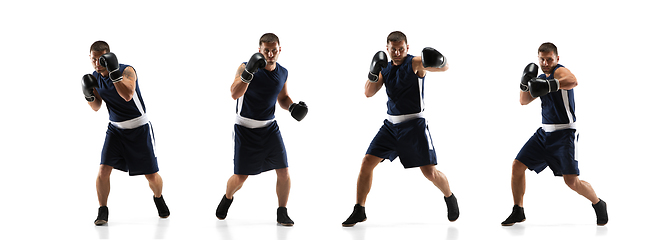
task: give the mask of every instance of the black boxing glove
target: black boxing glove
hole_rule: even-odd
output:
[[[300,103],[292,103],[289,107],[289,113],[290,111],[292,117],[298,121],[301,121],[305,117],[308,112],[308,108],[306,104],[302,101],[298,102]]]
[[[263,68],[266,66],[267,62],[264,57],[262,53],[256,53],[252,55],[252,56],[249,60],[246,65],[245,70],[241,75],[241,80],[246,83],[251,83],[249,82],[253,79],[253,75],[258,69]]]
[[[95,88],[99,87],[97,82],[93,75],[91,74],[87,74],[83,76],[82,81],[82,89],[85,96],[85,98],[88,102],[92,102],[96,100],[95,99],[94,88]]]
[[[441,68],[445,66],[446,64],[446,58],[439,52],[435,49],[430,47],[425,47],[422,51],[421,58],[422,56],[422,64],[424,68],[432,67],[435,68]]]
[[[121,72],[119,68],[119,64],[117,58],[114,53],[108,52],[110,53],[103,54],[99,59],[100,65],[108,69],[109,75],[110,80],[114,83],[121,81],[123,73]]]
[[[529,91],[532,97],[536,98],[558,90],[560,86],[558,80],[554,79],[549,79],[547,80],[538,78],[534,78],[530,80],[529,81]]]
[[[528,91],[528,82],[532,79],[537,77],[538,75],[538,66],[534,63],[529,63],[525,68],[523,73],[522,76],[520,86],[521,91],[526,92]]]
[[[382,68],[387,66],[388,64],[386,53],[382,51],[378,51],[373,57],[370,68],[370,71],[368,76],[368,80],[371,82],[377,82]]]

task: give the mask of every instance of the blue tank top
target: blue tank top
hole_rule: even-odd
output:
[[[394,66],[391,60],[385,69],[384,67],[381,72],[388,96],[387,107],[388,107],[387,114],[392,115],[401,115],[419,113],[424,110],[423,92],[424,88],[424,78],[417,77],[412,68],[412,63],[413,55],[408,55],[400,66]]]
[[[268,71],[264,69],[259,69],[255,74],[244,95],[237,99],[237,105],[236,110],[237,114],[243,117],[258,120],[269,120],[274,119],[275,106],[278,95],[283,88],[287,80],[288,71],[277,62],[276,67],[273,71]]]
[[[94,71],[93,75],[98,82],[98,87],[96,89],[100,96],[105,102],[109,113],[109,120],[113,122],[121,122],[139,117],[146,113],[145,106],[141,94],[139,86],[139,80],[136,78],[135,91],[133,98],[129,101],[127,101],[120,96],[111,80]],[[130,65],[119,64],[120,70],[122,72]]]
[[[547,94],[540,97],[542,104],[542,124],[568,124],[576,122],[574,96],[574,89],[567,90],[559,89],[558,91]],[[565,66],[558,64],[549,76],[542,74],[537,78],[546,79],[554,79],[554,72],[559,68]]]

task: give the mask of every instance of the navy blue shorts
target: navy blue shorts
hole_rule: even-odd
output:
[[[437,165],[436,155],[428,127],[424,118],[418,118],[409,120],[396,124],[394,124],[387,120],[384,121],[384,125],[381,127],[369,146],[366,153],[375,156],[392,161],[399,156],[401,162],[405,168],[410,168],[428,165]]]
[[[159,171],[157,160],[154,151],[154,143],[153,130],[151,124],[149,123],[133,129],[124,129],[118,128],[110,123],[107,130],[104,144],[101,155],[101,164],[108,165],[116,169],[127,172],[132,176],[137,175],[142,175],[155,173]]]
[[[234,173],[241,175],[256,175],[269,170],[275,169],[288,168],[286,151],[280,131],[275,120],[269,126],[260,128],[249,128],[236,124],[234,126]]]
[[[561,176],[564,174],[580,174],[578,167],[577,154],[577,144],[579,136],[576,129],[567,129],[551,132],[547,132],[540,127],[536,132],[526,143],[515,158],[523,163],[531,170],[539,173],[544,170],[547,166],[552,170],[555,176]]]

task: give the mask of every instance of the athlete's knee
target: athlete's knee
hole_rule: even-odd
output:
[[[277,169],[275,170],[277,175],[278,180],[285,180],[290,178],[290,177],[289,173],[288,168],[284,168],[280,169]]]
[[[362,161],[361,172],[371,172],[383,159],[380,158],[373,155],[367,154],[366,154]]]
[[[573,190],[577,190],[581,184],[581,183],[577,175],[564,175],[563,177],[566,185]]]
[[[423,173],[426,178],[427,179],[432,182],[435,182],[433,181],[437,180],[437,174],[433,173],[429,173],[425,172]]]
[[[421,166],[420,168],[423,174],[429,181],[433,181],[437,180],[440,176],[440,172],[435,168],[435,165],[429,165],[427,166]]]
[[[145,177],[147,180],[152,182],[157,180],[160,176],[158,173],[154,173],[150,174],[146,174]]]
[[[99,169],[98,178],[101,179],[108,179],[110,176],[113,169],[114,168],[108,165],[101,164]]]
[[[515,176],[520,176],[524,175],[526,170],[528,169],[526,165],[519,161],[520,160],[515,159],[513,162],[512,171],[512,175]]]
[[[239,182],[245,182],[249,175],[246,175],[234,174],[231,178]]]

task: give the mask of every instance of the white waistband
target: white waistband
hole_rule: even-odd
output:
[[[396,124],[409,120],[410,120],[418,118],[423,118],[423,112],[419,112],[421,113],[408,114],[402,115],[388,115],[388,118],[387,118],[391,123]]]
[[[110,122],[110,123],[118,128],[125,129],[133,129],[139,127],[148,123],[149,121],[148,117],[146,114],[139,117],[121,122]]]
[[[237,115],[235,123],[242,126],[249,128],[261,128],[269,126],[276,119],[266,120],[257,120],[243,117],[239,115]]]
[[[542,125],[542,129],[546,132],[551,132],[568,129],[577,129],[577,124],[575,123],[572,123],[568,124],[544,124]]]

